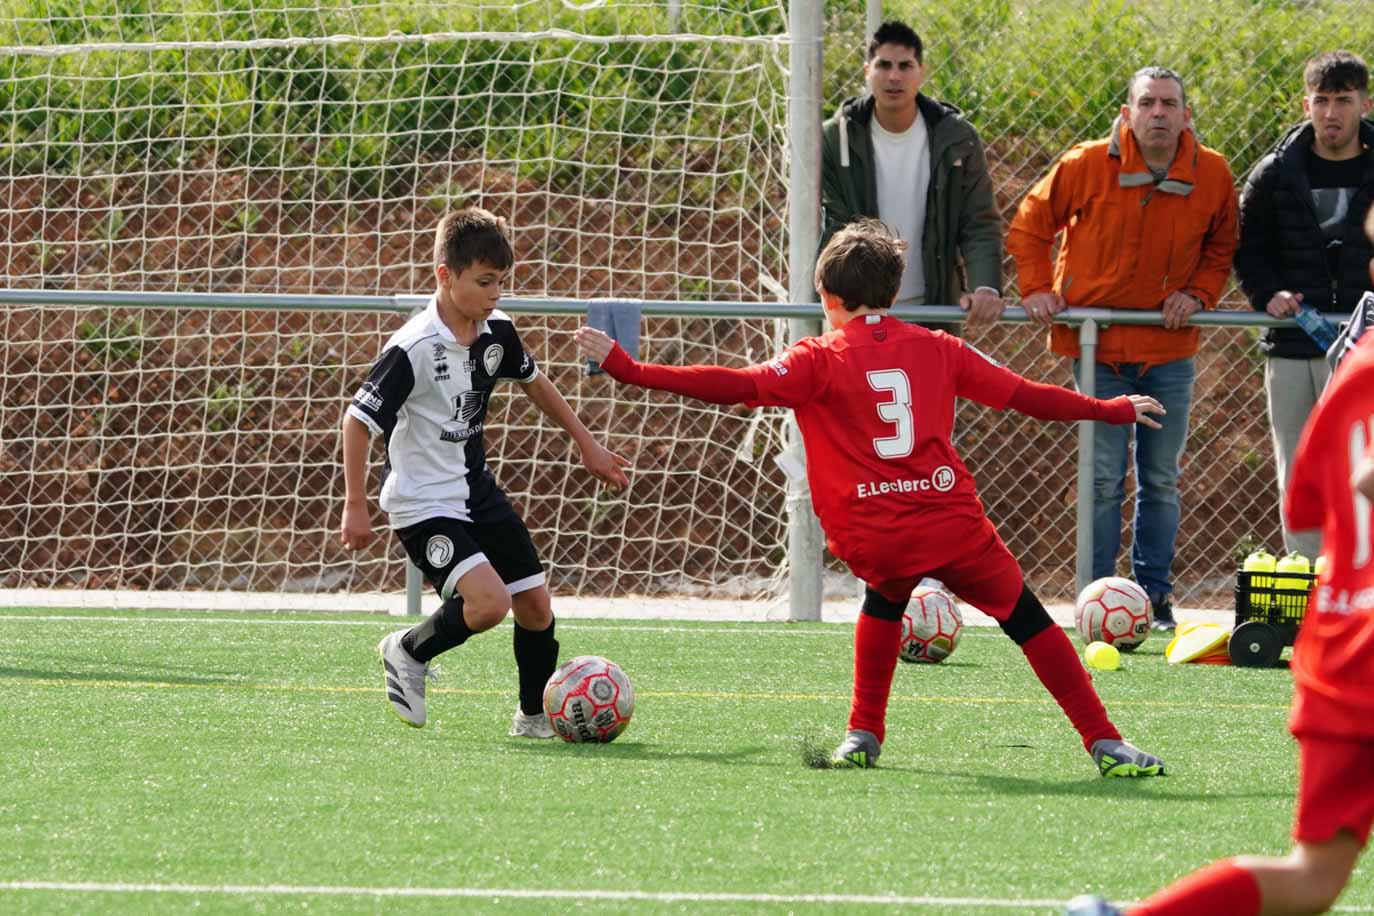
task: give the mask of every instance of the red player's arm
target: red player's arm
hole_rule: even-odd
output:
[[[675,393],[718,404],[734,404],[755,401],[758,397],[757,385],[747,370],[705,365],[673,366],[639,363],[629,356],[617,343],[602,363],[602,368],[619,382]]]
[[[1008,403],[1008,407],[1038,419],[1055,421],[1098,420],[1120,425],[1134,423],[1136,419],[1135,408],[1126,395],[1106,400],[1087,397],[1064,387],[1039,383],[1023,378]]]

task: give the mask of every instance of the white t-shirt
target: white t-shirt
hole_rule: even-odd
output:
[[[871,135],[874,149],[879,218],[890,226],[908,244],[906,268],[896,300],[905,304],[919,304],[924,301],[925,287],[922,259],[922,242],[930,173],[929,136],[927,127],[918,110],[915,122],[905,131],[899,134],[884,130],[875,115],[871,121]]]

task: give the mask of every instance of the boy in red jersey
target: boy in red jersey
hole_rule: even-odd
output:
[[[1374,558],[1371,554],[1374,483],[1374,334],[1366,334],[1342,361],[1301,434],[1284,505],[1286,520],[1293,531],[1320,528],[1327,563],[1313,590],[1291,659],[1295,688],[1289,726],[1299,745],[1299,779],[1292,851],[1286,858],[1243,856],[1221,860],[1183,878],[1127,911],[1132,916],[1244,916],[1319,913],[1330,909],[1344,888],[1374,825],[1374,782],[1368,774],[1374,755]],[[1071,900],[1067,913],[1082,916],[1108,916],[1122,912],[1094,896]],[[1374,211],[1365,228],[1374,239]]]
[[[1164,411],[1154,399],[1137,395],[1100,402],[1060,387],[1033,383],[996,364],[955,337],[899,321],[888,314],[904,269],[903,246],[876,220],[861,220],[837,231],[819,257],[814,276],[831,332],[799,342],[774,360],[745,369],[640,364],[598,331],[584,327],[576,335],[582,354],[595,360],[616,380],[715,402],[792,407],[804,441],[812,500],[831,551],[868,585],[855,633],[854,682],[847,737],[831,757],[832,766],[871,767],[880,755],[887,703],[899,652],[901,620],[914,586],[926,575],[940,580],[961,599],[992,616],[1023,651],[1037,675],[1069,717],[1103,776],[1159,775],[1164,762],[1124,742],[1109,719],[1073,646],[1024,583],[1021,571],[982,510],[972,478],[950,443],[957,395],[1001,409],[1010,407],[1041,419],[1090,419],[1157,426],[1150,414]]]

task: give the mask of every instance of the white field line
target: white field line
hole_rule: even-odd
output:
[[[1061,907],[1064,901],[1056,900],[841,894],[787,894],[696,892],[603,891],[595,890],[449,887],[389,887],[282,885],[204,885],[153,883],[13,881],[0,883],[0,891],[51,891],[89,893],[123,893],[308,896],[522,899],[719,903],[757,903],[931,907],[951,908],[986,907],[1021,909],[1029,907]]]
[[[392,898],[436,898],[529,899],[717,903],[765,903],[835,905],[858,905],[954,908],[1060,908],[1065,901],[1052,899],[1033,899],[827,894],[775,894],[670,892],[444,887],[379,887],[287,885],[213,885],[107,882],[0,881],[0,891],[46,891],[80,893],[176,894],[244,896],[338,896]],[[1361,905],[1338,905],[1332,908],[1335,912],[1372,913],[1374,907]]]

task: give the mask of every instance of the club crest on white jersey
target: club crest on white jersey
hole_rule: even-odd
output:
[[[482,358],[484,368],[489,376],[495,376],[499,368],[504,355],[504,348],[499,344],[493,344],[486,349]]]

